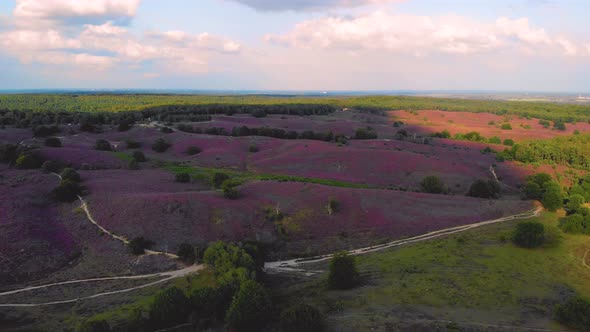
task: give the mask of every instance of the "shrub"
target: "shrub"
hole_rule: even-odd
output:
[[[202,152],[202,149],[198,147],[194,146],[192,146],[187,148],[186,153],[188,155],[194,155],[198,154]]]
[[[346,252],[341,252],[335,254],[330,263],[329,269],[328,282],[329,287],[333,289],[349,289],[355,287],[359,283],[360,279],[358,271],[357,271],[355,258]]]
[[[563,203],[563,195],[560,187],[558,183],[552,181],[545,184],[544,193],[542,199],[542,203],[545,208],[550,211],[555,211],[562,207]]]
[[[152,148],[155,152],[162,153],[168,150],[168,148],[172,145],[162,138],[158,138],[152,145]]]
[[[17,151],[17,146],[13,144],[0,144],[0,162],[7,163],[11,163],[15,162],[18,156]]]
[[[442,180],[436,176],[426,176],[421,182],[421,190],[426,193],[437,194],[447,194],[449,191],[448,187],[444,184]]]
[[[163,133],[168,134],[175,132],[174,131],[172,128],[167,127],[163,127],[161,129],[160,127],[160,131]]]
[[[582,331],[588,331],[590,328],[590,302],[585,299],[578,297],[574,297],[576,298],[571,299],[564,304],[557,306],[556,313],[556,317],[559,322],[569,327],[581,330]]]
[[[299,304],[290,307],[282,311],[280,317],[280,326],[282,332],[298,332],[302,331],[313,332],[319,332],[323,331],[323,318],[320,312],[314,307],[304,304]]]
[[[43,163],[43,160],[34,152],[30,151],[26,151],[21,153],[20,154],[16,160],[15,164],[17,168],[24,169],[36,169],[41,167]]]
[[[538,183],[531,181],[527,181],[525,185],[522,189],[522,193],[524,198],[529,199],[541,200],[543,193],[543,191],[541,187]]]
[[[563,219],[560,224],[560,227],[564,232],[569,233],[577,234],[582,233],[587,233],[587,223],[583,215],[579,214],[572,214]]]
[[[57,148],[62,147],[62,143],[60,139],[55,137],[49,137],[51,138],[46,138],[44,142],[44,145],[48,147],[55,147]]]
[[[555,121],[553,127],[555,129],[561,131],[565,131],[566,129],[566,127],[564,123],[560,121]]]
[[[551,124],[549,121],[545,120],[539,120],[539,124],[543,126],[545,128],[549,128]]]
[[[255,145],[250,145],[248,151],[251,153],[255,153],[259,152],[259,148]]]
[[[121,121],[118,126],[117,130],[120,132],[125,132],[131,129],[132,126],[130,122],[126,121]]]
[[[186,183],[190,182],[191,178],[189,174],[187,173],[177,173],[175,177],[175,181],[181,183]]]
[[[355,131],[355,139],[362,140],[375,139],[379,138],[377,134],[372,128],[368,127],[366,128],[360,128]]]
[[[183,292],[183,291],[176,287],[171,287],[158,293],[150,307],[149,311],[150,323],[155,325],[153,326],[157,328],[166,328],[180,323],[184,323],[188,315],[190,308],[188,299]]]
[[[328,201],[326,208],[327,211],[329,215],[331,215],[337,212],[339,212],[338,211],[340,207],[340,203],[336,200],[334,198],[330,198]]]
[[[395,128],[403,126],[405,123],[402,121],[396,121],[393,123],[393,127],[397,127]]]
[[[446,129],[440,132],[437,132],[432,135],[434,137],[447,139],[451,138],[451,133],[447,130]]]
[[[255,271],[255,264],[253,258],[244,250],[234,245],[225,243],[222,241],[218,241],[211,244],[204,252],[203,259],[206,264],[214,268],[218,274],[223,274],[235,268],[244,268],[249,271]]]
[[[567,204],[567,208],[569,213],[574,213],[578,211],[586,202],[584,196],[576,194],[570,196]]]
[[[489,143],[494,144],[502,144],[502,142],[500,138],[496,136],[492,136],[494,137],[489,138]]]
[[[224,173],[215,173],[213,177],[213,184],[214,188],[221,188],[222,184],[231,177]]]
[[[267,318],[272,307],[269,295],[263,287],[255,281],[250,280],[243,283],[240,287],[238,292],[235,296],[226,314],[226,323],[230,330],[243,331],[261,331],[267,324]]]
[[[112,331],[110,326],[109,325],[105,320],[89,319],[77,326],[76,331],[79,332],[108,332]]]
[[[177,254],[182,261],[188,264],[193,264],[195,261],[196,257],[195,250],[193,246],[187,243],[182,243],[179,247]]]
[[[132,155],[133,160],[139,163],[148,161],[145,155],[142,151],[134,151]]]
[[[504,130],[512,130],[512,127],[510,123],[505,123],[501,125],[501,129]]]
[[[223,195],[226,199],[235,200],[239,198],[239,194],[238,190],[234,187],[230,185],[224,184],[222,189],[223,191]]]
[[[82,193],[82,189],[79,183],[69,180],[62,180],[58,186],[52,190],[52,194],[58,201],[63,202],[72,202],[77,199],[80,194]]]
[[[490,121],[489,120],[488,125],[493,126],[496,124],[495,121]]]
[[[133,255],[142,255],[145,253],[145,249],[149,248],[151,244],[151,241],[147,240],[143,237],[134,237],[127,245]]]
[[[257,109],[257,110],[252,111],[251,115],[254,117],[258,118],[262,118],[267,116],[267,112],[261,109]]]
[[[508,146],[514,146],[515,143],[514,140],[510,139],[505,139],[503,143],[503,145]]]
[[[103,139],[98,139],[95,144],[95,149],[101,151],[112,151],[112,147],[111,144],[107,141]]]
[[[534,248],[538,247],[542,245],[545,239],[545,230],[543,224],[536,222],[530,221],[528,222],[521,222],[517,224],[516,229],[513,236],[513,242],[518,246],[526,248]]]
[[[469,190],[467,195],[473,197],[489,199],[492,198],[498,198],[500,194],[501,189],[500,185],[496,181],[490,180],[485,180],[479,179],[472,184]]]
[[[42,165],[42,170],[47,173],[59,173],[62,168],[62,164],[56,161],[48,160],[49,161],[45,161]]]
[[[128,149],[137,149],[141,147],[141,143],[137,141],[131,139],[127,139],[129,140],[126,140],[126,144]]]
[[[65,168],[60,175],[63,181],[64,180],[75,182],[77,183],[81,181],[81,177],[77,171],[71,168]]]
[[[33,129],[33,133],[35,137],[45,137],[53,135],[60,132],[61,130],[56,126],[38,126]]]

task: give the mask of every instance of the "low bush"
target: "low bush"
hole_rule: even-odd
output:
[[[196,155],[201,153],[202,151],[202,149],[196,146],[191,146],[187,148],[186,153],[188,155]]]
[[[15,162],[16,167],[20,169],[36,169],[41,167],[43,163],[43,159],[34,151],[25,151],[21,152]]]
[[[126,145],[128,149],[137,149],[141,147],[141,143],[137,141],[131,139],[127,139],[129,140],[126,140]]]
[[[239,191],[234,187],[230,185],[225,184],[222,186],[223,194],[223,195],[226,199],[235,200],[239,198]]]
[[[59,127],[55,126],[38,126],[34,128],[33,129],[33,133],[35,137],[45,137],[57,134],[61,131]]]
[[[221,188],[222,184],[231,177],[224,173],[215,173],[212,180],[214,188]]]
[[[189,183],[191,179],[190,175],[187,173],[179,173],[175,175],[175,181],[181,183]]]
[[[112,331],[111,328],[107,322],[107,321],[100,319],[89,319],[78,325],[76,329],[77,332],[108,332]]]
[[[251,153],[255,153],[259,152],[259,148],[255,145],[250,145],[248,151]]]
[[[503,145],[508,146],[514,146],[515,143],[514,140],[510,139],[506,139],[503,141]]]
[[[513,242],[518,246],[526,248],[535,248],[540,246],[544,243],[545,237],[545,230],[544,225],[538,222],[530,221],[528,222],[521,222],[517,224],[516,229],[513,235]]]
[[[145,155],[142,151],[134,151],[132,155],[133,160],[139,163],[146,162],[147,160],[146,156]]]
[[[304,304],[297,304],[299,305],[294,305],[282,311],[280,317],[280,327],[282,332],[298,332],[302,331],[313,332],[319,332],[323,331],[324,327],[322,314],[314,307]]]
[[[160,127],[160,132],[167,134],[173,133],[175,131],[171,128],[167,127],[162,127],[161,129]]]
[[[58,186],[52,190],[52,194],[57,201],[64,202],[72,202],[76,200],[78,196],[82,194],[82,189],[79,183],[69,180],[62,180]]]
[[[42,170],[47,173],[59,173],[62,169],[63,168],[62,164],[56,161],[48,160],[49,161],[45,161],[42,165]]]
[[[112,147],[111,144],[107,141],[103,139],[98,139],[95,144],[95,149],[101,151],[112,151]]]
[[[192,264],[194,263],[196,258],[195,249],[193,246],[187,243],[182,243],[179,247],[177,254],[182,261],[188,264]]]
[[[241,331],[260,331],[267,325],[267,321],[272,307],[270,297],[264,287],[254,281],[250,280],[242,283],[237,293],[234,297],[226,315],[226,324],[230,330]]]
[[[257,109],[257,110],[252,111],[251,115],[256,118],[262,118],[267,116],[267,112],[261,109]]]
[[[328,283],[329,287],[333,289],[349,289],[353,288],[359,284],[360,278],[356,265],[355,258],[346,252],[339,252],[341,253],[336,253],[330,262],[329,268]]]
[[[576,297],[571,299],[564,304],[557,306],[556,311],[556,317],[559,322],[569,327],[577,329],[581,331],[590,331],[590,301],[587,300],[580,297]]]
[[[75,170],[71,168],[65,168],[61,173],[60,175],[63,181],[64,180],[75,182],[77,183],[81,181],[81,177],[79,173]]]
[[[513,129],[510,123],[505,123],[501,125],[501,129],[504,130],[511,130]]]
[[[171,146],[172,145],[162,138],[158,138],[152,145],[152,148],[155,152],[162,153],[168,150]]]
[[[53,147],[58,148],[62,147],[62,143],[60,139],[55,137],[49,137],[51,138],[46,138],[44,142],[44,145],[48,147]]]
[[[476,181],[471,185],[469,190],[466,196],[489,199],[492,198],[497,198],[500,196],[501,188],[499,183],[493,180],[485,180],[481,179]]]
[[[421,188],[422,192],[433,194],[448,194],[449,190],[448,188],[439,177],[435,176],[426,176],[421,182]]]
[[[144,254],[146,249],[150,247],[152,242],[148,240],[147,240],[143,237],[134,237],[127,245],[133,255],[142,255]]]

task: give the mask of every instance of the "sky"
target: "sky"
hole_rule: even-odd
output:
[[[358,91],[393,90],[465,90],[532,91],[590,93],[590,23],[586,15],[590,12],[590,0],[235,0],[0,0],[0,89],[144,89]]]

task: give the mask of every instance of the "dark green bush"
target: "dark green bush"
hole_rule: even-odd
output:
[[[15,162],[18,156],[17,150],[17,146],[13,144],[0,144],[0,162],[7,163],[11,164]]]
[[[162,138],[158,138],[152,145],[152,148],[155,152],[162,153],[168,150],[168,148],[172,145]]]
[[[179,247],[177,254],[182,261],[188,264],[192,264],[194,263],[196,258],[195,249],[193,246],[187,243],[182,243]]]
[[[187,148],[186,153],[188,155],[196,155],[202,152],[202,149],[196,146],[191,146]]]
[[[132,155],[133,160],[139,163],[146,162],[147,160],[146,156],[145,155],[142,151],[134,151]]]
[[[48,160],[49,161],[45,161],[42,165],[42,170],[47,173],[59,173],[62,169],[63,167],[61,163],[56,161]]]
[[[212,180],[214,188],[221,188],[222,184],[231,177],[224,173],[215,173]]]
[[[421,182],[421,188],[422,192],[434,194],[448,194],[449,190],[448,188],[439,177],[435,176],[426,176]]]
[[[34,151],[25,151],[20,153],[20,154],[16,160],[15,164],[17,168],[24,169],[36,169],[41,167],[43,163],[43,159]]]
[[[542,223],[530,221],[528,222],[521,222],[517,224],[516,229],[513,235],[513,242],[518,246],[526,248],[534,248],[538,247],[542,245],[545,239],[545,229]]]
[[[72,202],[78,198],[78,196],[82,194],[82,189],[79,183],[69,180],[62,180],[58,186],[52,190],[52,194],[58,201],[63,202]]]
[[[112,147],[111,144],[107,141],[103,139],[98,139],[95,144],[95,149],[101,151],[112,151]]]
[[[501,129],[504,130],[511,130],[513,129],[510,123],[505,123],[501,125]]]
[[[144,254],[146,249],[150,247],[152,242],[148,240],[147,240],[143,237],[134,237],[127,245],[133,255],[142,255]]]
[[[282,332],[298,332],[302,331],[311,332],[320,332],[324,330],[322,314],[315,308],[309,305],[303,304],[299,304],[290,307],[282,311],[280,317],[280,326]]]
[[[262,118],[267,116],[267,112],[261,109],[257,109],[257,110],[252,111],[251,115],[254,117],[258,118]]]
[[[503,141],[503,145],[508,146],[514,146],[515,143],[514,140],[510,139],[506,139]]]
[[[577,329],[581,331],[590,331],[590,302],[587,300],[580,297],[575,298],[571,299],[564,304],[557,306],[556,311],[556,317],[559,322],[569,327]]]
[[[186,320],[190,310],[190,302],[183,292],[178,287],[171,287],[157,294],[149,310],[150,323],[154,329],[161,329],[173,326],[186,322]]]
[[[255,153],[259,152],[259,148],[255,145],[250,145],[249,148],[249,152],[251,153]]]
[[[270,297],[264,287],[254,281],[250,280],[242,283],[229,308],[226,315],[226,324],[230,330],[234,330],[239,332],[244,331],[260,331],[266,326],[270,311],[272,308]]]
[[[111,328],[108,323],[104,320],[89,319],[77,326],[76,331],[79,332],[108,332],[112,331]]]
[[[175,176],[175,178],[176,182],[183,183],[189,183],[191,180],[191,178],[189,174],[187,173],[177,173]]]
[[[242,267],[249,271],[255,271],[255,263],[252,257],[244,250],[234,245],[225,243],[222,241],[218,241],[211,244],[205,251],[203,259],[206,264],[214,268],[217,273],[222,274],[236,268]]]
[[[141,143],[131,139],[127,139],[129,140],[126,140],[126,144],[128,149],[137,149],[141,147]]]
[[[558,183],[552,181],[545,184],[544,193],[542,199],[543,206],[550,211],[555,211],[559,209],[563,206],[563,201],[564,199],[561,188]]]
[[[46,138],[44,142],[44,145],[48,147],[54,147],[58,148],[62,147],[62,143],[60,139],[56,137],[49,137],[51,138]]]
[[[347,252],[341,252],[335,254],[330,263],[329,269],[328,282],[329,287],[333,289],[351,289],[358,285],[360,281],[360,276],[356,267],[356,262],[354,257],[349,255]]]
[[[488,199],[493,198],[497,198],[500,196],[501,188],[498,182],[491,180],[485,180],[479,179],[472,184],[467,194],[468,196]]]
[[[77,171],[71,168],[65,168],[60,175],[63,181],[64,180],[68,180],[74,182],[79,182],[81,181],[81,177]]]
[[[569,196],[567,205],[568,213],[572,214],[577,212],[586,202],[585,197],[581,195],[577,194],[576,194]]]
[[[222,184],[222,189],[224,197],[231,200],[235,200],[239,198],[239,191],[233,186],[226,183],[225,182],[223,186]]]

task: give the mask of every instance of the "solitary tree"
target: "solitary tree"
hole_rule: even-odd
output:
[[[328,282],[330,288],[337,289],[349,289],[354,287],[360,282],[360,277],[356,265],[355,259],[346,252],[342,252],[335,254],[330,263],[329,269]]]
[[[439,177],[435,176],[426,176],[421,182],[421,188],[423,192],[434,194],[447,194],[449,190],[448,189],[448,188]]]
[[[543,244],[545,237],[545,230],[543,224],[536,222],[522,222],[518,224],[515,231],[513,236],[513,240],[515,244],[521,247],[529,248],[533,248],[538,247]]]
[[[271,301],[269,295],[261,285],[254,281],[249,280],[242,283],[238,292],[235,296],[226,314],[226,323],[231,330],[242,331],[261,331],[267,323],[267,318],[271,308]]]

